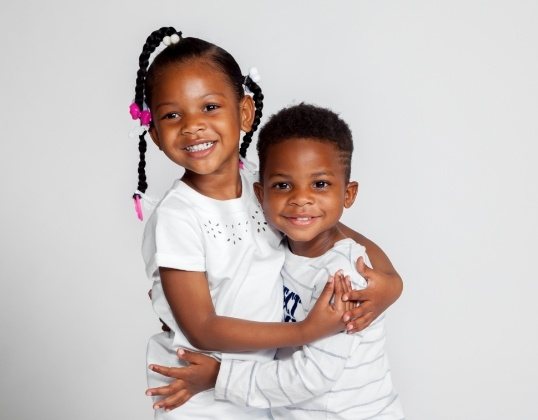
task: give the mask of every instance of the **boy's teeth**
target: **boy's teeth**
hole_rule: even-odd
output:
[[[296,220],[301,221],[306,221],[310,220],[310,217],[297,217]]]
[[[210,141],[210,142],[203,143],[191,146],[189,146],[185,147],[185,150],[189,152],[194,152],[206,150],[212,146],[214,142]]]

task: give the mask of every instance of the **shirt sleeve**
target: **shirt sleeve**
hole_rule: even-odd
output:
[[[290,359],[259,362],[228,359],[222,361],[215,389],[215,398],[229,401],[237,405],[260,408],[267,408],[294,405],[323,394],[330,390],[341,375],[350,353],[357,343],[359,336],[351,336],[344,333],[341,333],[316,341],[294,352]]]
[[[203,238],[195,217],[190,214],[191,210],[183,207],[181,212],[158,207],[149,219],[145,228],[142,251],[146,265],[146,274],[151,278],[159,267],[163,267],[189,271],[206,271],[205,255]]]

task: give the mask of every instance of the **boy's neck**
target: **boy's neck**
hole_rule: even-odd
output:
[[[319,234],[314,238],[309,241],[294,241],[288,237],[287,239],[289,248],[293,254],[306,257],[313,258],[318,257],[324,254],[333,247],[335,243],[347,237],[336,225],[330,229]]]

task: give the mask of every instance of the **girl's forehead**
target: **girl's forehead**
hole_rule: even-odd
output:
[[[171,63],[162,69],[156,76],[153,91],[154,100],[156,96],[160,97],[174,95],[179,91],[184,92],[197,92],[200,94],[207,93],[205,94],[214,93],[226,96],[230,95],[235,97],[233,89],[227,75],[214,64],[206,59],[199,59],[176,63]]]

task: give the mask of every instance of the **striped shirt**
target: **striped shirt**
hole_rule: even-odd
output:
[[[368,419],[399,420],[404,419],[399,399],[392,383],[389,363],[385,350],[384,314],[364,330],[352,335],[340,333],[295,349],[279,349],[276,360],[267,362],[228,360],[222,362],[215,390],[216,398],[228,400],[247,407],[270,408],[274,419],[343,419],[364,420]],[[367,259],[364,248],[350,239],[344,239],[323,255],[316,258],[300,257],[287,250],[286,261],[282,272],[284,283],[284,313],[286,322],[303,321],[317,300],[330,275],[341,269],[351,277],[354,288],[366,288],[366,281],[356,272],[355,263],[360,255]]]

